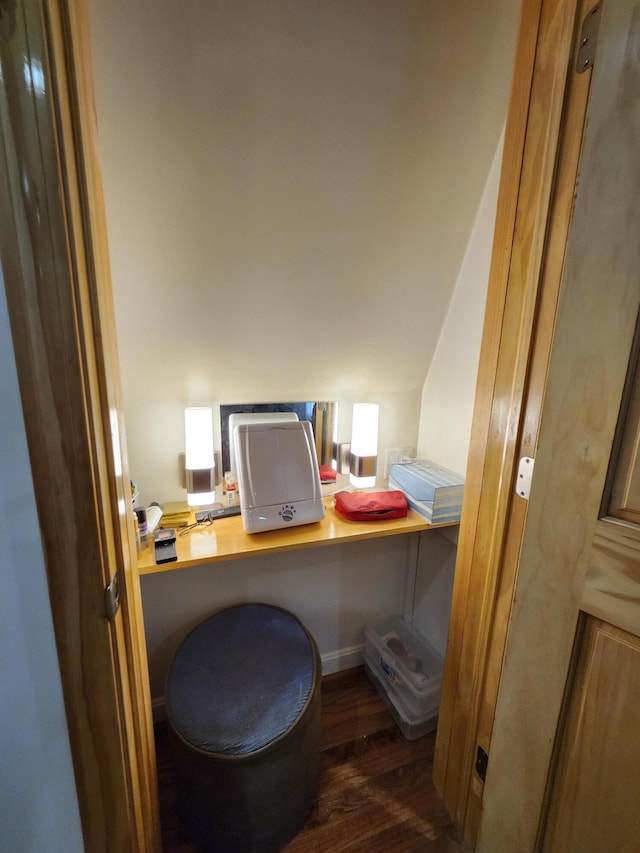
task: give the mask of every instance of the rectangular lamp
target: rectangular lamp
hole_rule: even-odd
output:
[[[350,456],[350,484],[357,488],[371,488],[375,486],[376,478],[379,410],[378,404],[361,403],[353,405],[352,430]]]
[[[212,409],[208,407],[186,407],[185,412],[185,461],[187,496],[187,501],[190,506],[202,506],[215,502],[215,466],[213,444],[213,428]]]

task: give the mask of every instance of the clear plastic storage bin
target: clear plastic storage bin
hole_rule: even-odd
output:
[[[415,719],[422,719],[437,712],[439,707],[444,663],[442,657],[399,616],[392,616],[366,627],[365,632],[365,652],[379,679],[386,684],[396,703],[405,713],[405,717],[410,716]]]
[[[389,683],[381,680],[380,671],[364,651],[363,658],[365,671],[405,738],[409,740],[414,740],[436,730],[438,719],[438,708],[424,717],[418,717],[412,714],[400,705],[396,694],[390,687]]]

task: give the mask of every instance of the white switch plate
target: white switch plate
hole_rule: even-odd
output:
[[[384,480],[388,480],[391,465],[415,458],[415,448],[411,447],[386,448],[383,455],[382,478]]]

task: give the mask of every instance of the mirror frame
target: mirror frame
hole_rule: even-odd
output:
[[[230,462],[229,431],[229,415],[237,413],[249,413],[253,414],[281,412],[295,412],[300,420],[306,420],[311,422],[315,439],[316,451],[319,465],[330,464],[334,456],[334,437],[336,433],[338,406],[337,402],[321,401],[308,401],[302,402],[220,404],[221,476],[229,470]]]

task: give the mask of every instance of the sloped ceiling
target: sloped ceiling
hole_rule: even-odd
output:
[[[93,0],[91,6],[97,111],[125,400],[166,397],[184,401],[362,396],[421,391],[456,280],[506,112],[518,10],[512,0],[434,2],[421,0],[162,0]]]

